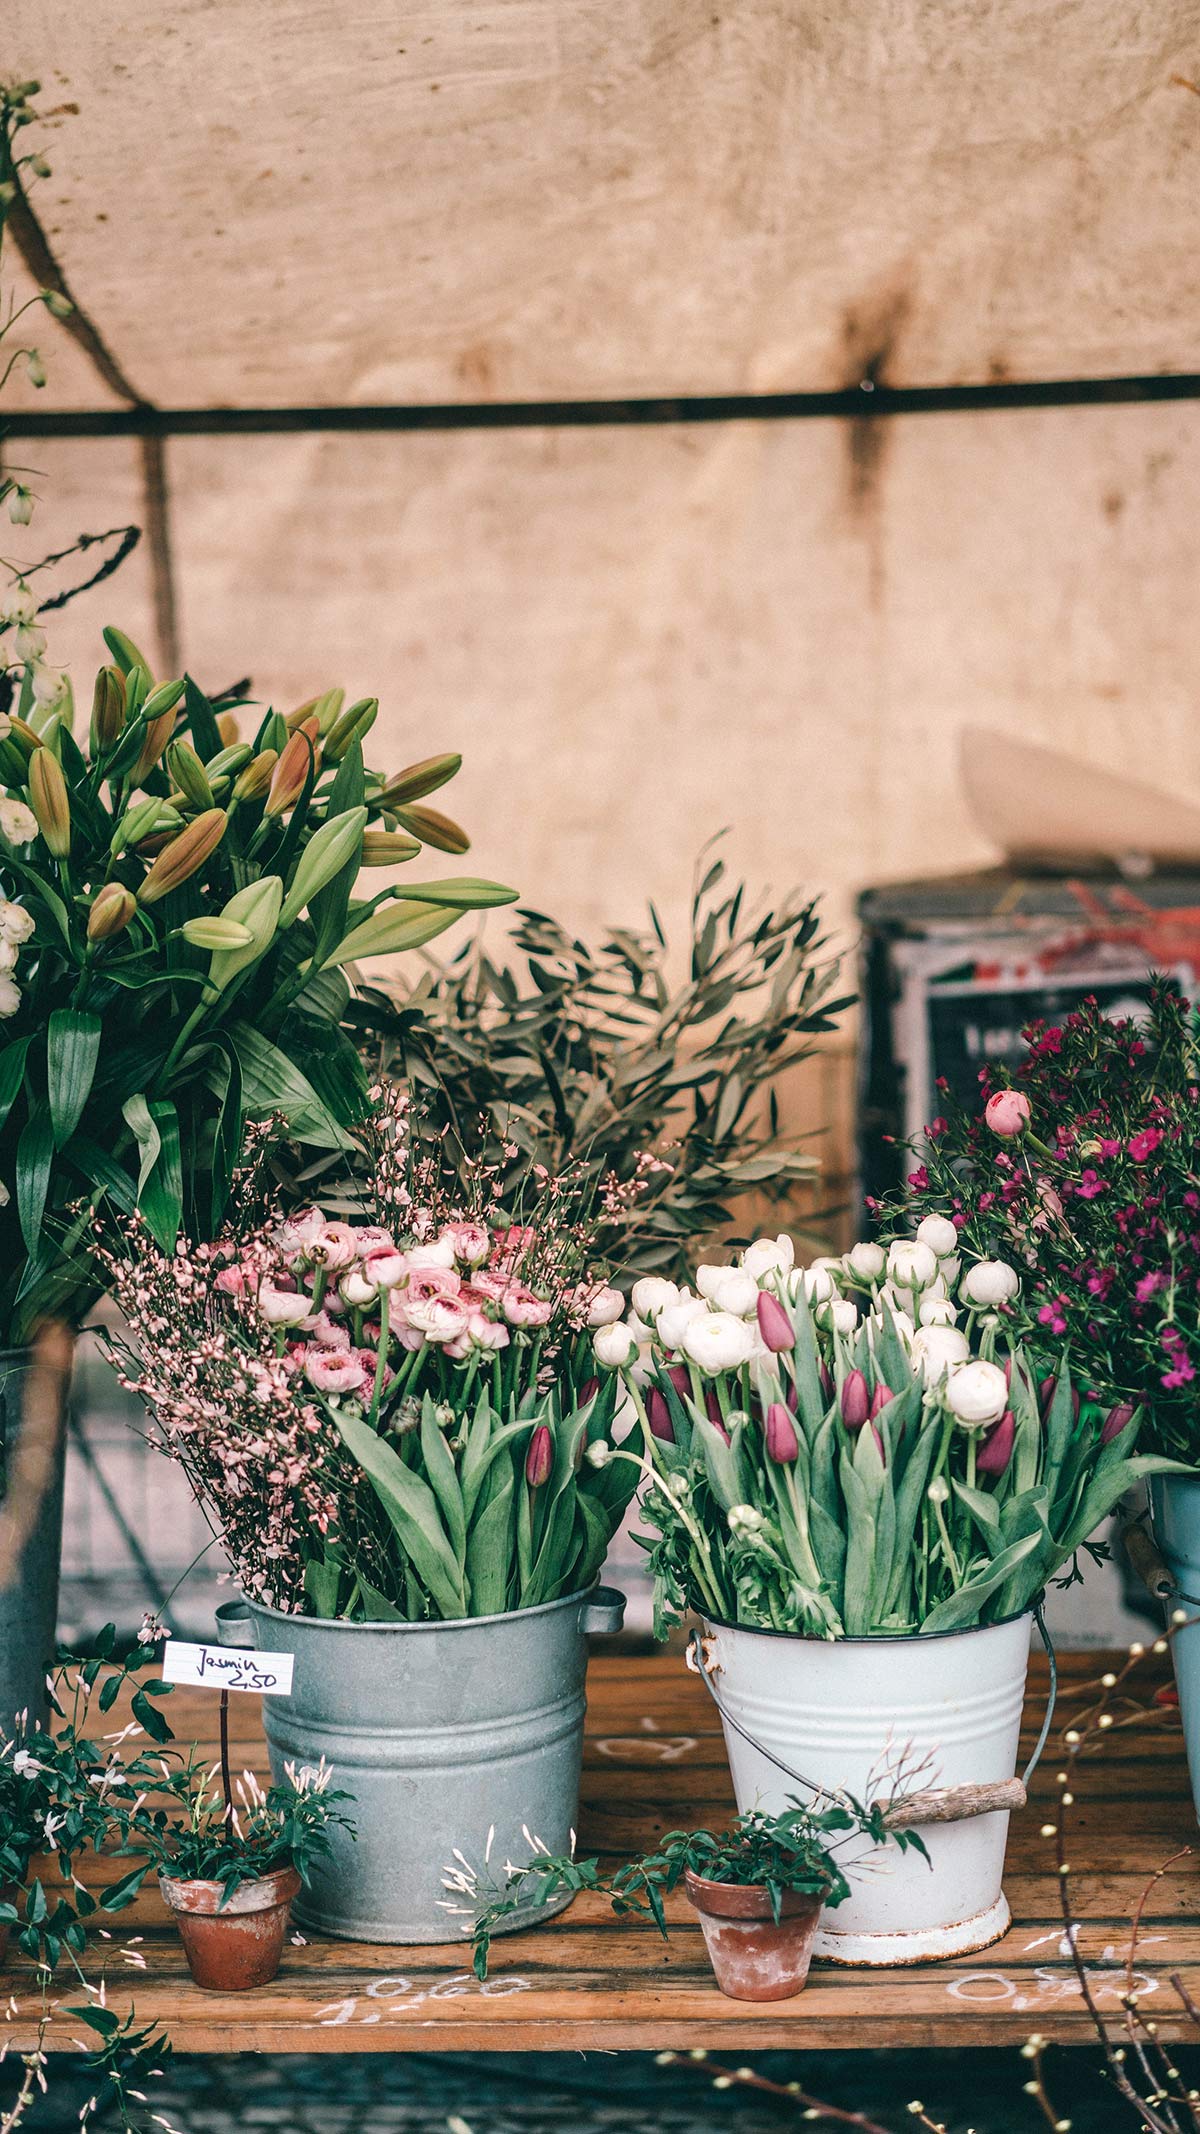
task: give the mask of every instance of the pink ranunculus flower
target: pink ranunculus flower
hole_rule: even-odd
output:
[[[502,1299],[509,1285],[507,1277],[491,1270],[480,1268],[472,1272],[469,1287],[474,1296],[498,1302]]]
[[[358,1236],[352,1225],[340,1221],[333,1221],[325,1224],[319,1235],[312,1239],[307,1249],[307,1256],[316,1264],[323,1266],[330,1272],[339,1272],[352,1266],[359,1254]]]
[[[992,1131],[1003,1138],[1015,1137],[1024,1133],[1031,1118],[1031,1106],[1028,1098],[1023,1092],[1011,1089],[1000,1089],[989,1098],[984,1111],[985,1122]]]
[[[463,1221],[450,1224],[441,1232],[441,1241],[450,1243],[456,1261],[471,1268],[478,1267],[488,1258],[492,1242],[490,1232],[484,1224],[472,1221]]]
[[[222,1268],[216,1276],[214,1286],[218,1292],[239,1298],[244,1295],[247,1287],[246,1280],[241,1268],[235,1265]]]
[[[393,1245],[379,1245],[368,1249],[361,1263],[363,1275],[377,1290],[394,1289],[404,1281],[408,1271],[406,1257]]]
[[[452,1270],[454,1259],[453,1247],[444,1234],[434,1243],[420,1243],[408,1249],[407,1258],[410,1271]]]
[[[581,1299],[586,1308],[586,1322],[589,1327],[595,1328],[613,1323],[624,1315],[625,1301],[620,1291],[612,1287],[604,1286],[589,1288],[584,1284]]]
[[[275,1241],[281,1253],[288,1258],[305,1256],[326,1229],[326,1219],[322,1210],[314,1205],[295,1214],[284,1221],[275,1234]]]
[[[551,1317],[552,1307],[548,1300],[540,1299],[525,1284],[513,1283],[505,1290],[502,1301],[504,1312],[510,1324],[516,1327],[535,1327],[545,1325]]]
[[[472,1311],[467,1329],[472,1345],[476,1348],[491,1351],[498,1351],[509,1345],[511,1339],[508,1327],[502,1321],[494,1320],[477,1311]]]
[[[453,1340],[465,1332],[469,1324],[470,1313],[458,1298],[445,1295],[433,1295],[424,1300],[411,1301],[405,1294],[405,1317],[410,1326],[420,1331],[430,1343],[442,1343]]]
[[[375,1283],[368,1278],[360,1266],[351,1266],[342,1275],[339,1282],[339,1293],[343,1301],[352,1308],[361,1310],[367,1308],[376,1301],[378,1292]]]
[[[310,1331],[312,1340],[321,1348],[342,1351],[350,1349],[350,1336],[347,1327],[338,1324],[324,1308],[313,1319]]]
[[[257,1299],[259,1312],[269,1325],[285,1327],[301,1325],[310,1317],[311,1301],[307,1295],[295,1290],[286,1290],[265,1279],[260,1286]]]
[[[362,1364],[355,1354],[310,1347],[304,1359],[304,1370],[311,1384],[319,1391],[339,1394],[361,1392],[368,1380]]]
[[[404,1308],[409,1311],[413,1305],[427,1302],[436,1297],[458,1297],[462,1287],[461,1277],[456,1270],[440,1266],[424,1266],[414,1269],[411,1253],[408,1257],[409,1279],[403,1291]]]

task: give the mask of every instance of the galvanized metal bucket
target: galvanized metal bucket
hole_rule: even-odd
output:
[[[333,1853],[292,1907],[298,1922],[334,1936],[400,1945],[448,1942],[470,1926],[444,1907],[468,1901],[447,1891],[443,1878],[464,1860],[482,1874],[486,1857],[501,1884],[504,1861],[530,1857],[529,1834],[557,1855],[568,1851],[577,1822],[588,1634],[621,1628],[625,1596],[602,1586],[531,1609],[480,1618],[433,1623],[349,1623],[285,1614],[254,1601],[235,1601],[217,1611],[221,1641],[295,1655],[292,1694],[263,1700],[272,1774],[279,1779],[287,1762],[331,1764],[334,1784],[353,1794],[356,1838],[336,1832]],[[518,1912],[504,1928],[512,1932],[527,1922]]]
[[[1195,1806],[1200,1817],[1200,1477],[1161,1474],[1151,1477],[1149,1489],[1154,1536],[1171,1583],[1163,1590],[1164,1581],[1156,1581],[1156,1589],[1165,1606],[1169,1623],[1177,1612],[1187,1619],[1175,1627],[1171,1647]]]
[[[958,1955],[985,1947],[1005,1933],[1011,1918],[1001,1883],[1010,1808],[1024,1804],[1024,1781],[1015,1776],[1033,1614],[1027,1613],[1003,1623],[942,1635],[823,1641],[707,1623],[698,1660],[721,1713],[739,1812],[756,1807],[776,1813],[791,1799],[845,1792],[864,1803],[915,1794],[893,1823],[919,1829],[933,1870],[916,1850],[856,1844],[842,1858],[850,1870],[851,1897],[822,1916],[814,1953],[832,1961],[858,1965],[894,1965]],[[1049,1710],[1041,1741],[1024,1775],[1027,1780],[1049,1730]]]

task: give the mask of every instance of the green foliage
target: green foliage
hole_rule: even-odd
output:
[[[671,951],[653,906],[648,931],[612,928],[594,948],[539,912],[522,910],[510,940],[516,961],[495,963],[478,940],[393,1000],[377,989],[365,991],[350,1010],[350,1022],[384,1071],[402,1072],[420,1092],[433,1129],[472,1157],[516,1149],[515,1171],[541,1165],[554,1174],[581,1159],[623,1189],[596,1238],[597,1256],[618,1267],[675,1274],[686,1272],[695,1240],[729,1228],[738,1197],[763,1190],[782,1197],[814,1175],[817,1165],[780,1126],[775,1085],[787,1068],[808,1057],[854,996],[836,993],[840,965],[828,951],[816,903],[788,900],[778,908],[748,909],[744,887],[724,888],[725,867],[709,850],[702,858],[692,903],[686,976],[673,977]]]
[[[359,1056],[337,1027],[351,990],[340,968],[352,953],[402,948],[452,923],[464,907],[509,900],[513,893],[481,881],[422,884],[417,905],[394,883],[366,899],[355,895],[368,824],[393,822],[383,775],[366,771],[358,739],[339,752],[331,739],[343,714],[338,690],[284,722],[272,710],[254,720],[249,741],[234,742],[234,706],[210,702],[190,679],[154,684],[143,656],[119,631],[107,631],[114,662],[100,673],[87,755],[73,740],[68,702],[29,711],[0,745],[0,930],[11,969],[0,987],[6,1029],[0,1047],[0,1177],[10,1195],[0,1214],[0,1328],[14,1344],[47,1312],[77,1319],[100,1289],[90,1249],[93,1214],[140,1208],[156,1240],[169,1252],[182,1228],[207,1237],[223,1216],[246,1123],[279,1113],[294,1139],[316,1149],[343,1150],[364,1109],[366,1084]]]
[[[335,1827],[353,1833],[353,1823],[342,1807],[354,1796],[328,1787],[328,1768],[288,1767],[284,1781],[261,1793],[245,1775],[237,1782],[238,1800],[214,1784],[210,1768],[191,1757],[179,1770],[158,1774],[156,1790],[164,1804],[139,1807],[131,1822],[130,1841],[148,1853],[148,1862],[172,1878],[222,1883],[222,1904],[243,1884],[291,1867],[307,1882],[314,1866],[330,1854],[330,1833]],[[182,1815],[164,1805],[169,1800],[180,1805]]]
[[[832,1908],[850,1895],[850,1885],[835,1853],[849,1835],[926,1851],[915,1831],[889,1831],[884,1806],[866,1808],[847,1796],[818,1811],[793,1799],[777,1816],[751,1810],[737,1817],[728,1830],[717,1835],[706,1830],[668,1832],[654,1852],[611,1871],[602,1870],[598,1860],[554,1856],[536,1848],[528,1862],[510,1870],[499,1889],[460,1872],[447,1876],[447,1886],[461,1891],[465,1883],[474,1893],[473,1968],[481,1981],[487,1974],[491,1940],[500,1925],[515,1914],[542,1911],[561,1895],[590,1891],[607,1895],[617,1916],[631,1915],[651,1921],[666,1939],[668,1931],[664,1900],[689,1873],[718,1883],[765,1889],[778,1922],[786,1893],[794,1892],[817,1898]]]

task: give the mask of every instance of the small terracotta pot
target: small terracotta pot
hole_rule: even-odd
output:
[[[279,1966],[290,1905],[301,1886],[299,1875],[291,1868],[240,1885],[222,1905],[222,1883],[206,1880],[179,1880],[160,1872],[159,1883],[164,1900],[175,1915],[193,1981],[204,1990],[223,1992],[241,1991],[264,1985],[274,1978]]]
[[[773,1917],[770,1895],[764,1886],[739,1886],[708,1880],[687,1870],[685,1876],[686,1894],[699,1913],[702,1930],[719,1989],[727,1996],[746,2001],[774,2001],[798,1995],[806,1982],[823,1899],[797,1892],[784,1892],[779,1923]]]

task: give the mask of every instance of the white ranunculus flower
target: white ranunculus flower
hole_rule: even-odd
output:
[[[789,1298],[794,1302],[803,1291],[811,1305],[826,1303],[836,1294],[836,1285],[828,1266],[814,1266],[810,1268],[795,1271],[788,1281]]]
[[[623,1322],[616,1322],[597,1329],[593,1339],[593,1352],[598,1362],[608,1368],[620,1368],[628,1365],[636,1355],[638,1345],[632,1329]]]
[[[999,1421],[1008,1404],[1008,1385],[1003,1370],[994,1364],[983,1360],[975,1360],[952,1372],[945,1390],[946,1404],[958,1420],[968,1427],[986,1427]]]
[[[729,1529],[734,1534],[740,1536],[752,1535],[761,1532],[765,1522],[763,1513],[756,1507],[749,1505],[736,1505],[731,1507],[727,1516]]]
[[[30,938],[35,928],[35,919],[28,909],[8,899],[0,899],[0,938],[19,946]]]
[[[934,1281],[938,1272],[937,1256],[928,1244],[915,1240],[895,1239],[888,1250],[887,1270],[890,1280],[897,1289],[922,1291]]]
[[[748,1361],[755,1347],[755,1335],[746,1322],[726,1312],[716,1311],[697,1316],[686,1328],[681,1346],[685,1355],[707,1374],[711,1375],[739,1368]]]
[[[966,1337],[958,1327],[935,1327],[922,1328],[915,1334],[911,1348],[914,1363],[920,1365],[927,1384],[935,1384],[970,1358],[970,1348]]]
[[[861,1241],[853,1246],[845,1257],[844,1265],[848,1273],[861,1282],[874,1283],[882,1278],[886,1265],[886,1254],[883,1246],[872,1241]]]
[[[30,842],[37,834],[38,825],[32,810],[23,802],[4,796],[0,801],[0,832],[10,844],[18,845]]]
[[[731,1266],[700,1268],[697,1272],[697,1282],[699,1287],[701,1274],[708,1277],[707,1286],[703,1287],[703,1294],[715,1310],[729,1313],[736,1317],[747,1318],[756,1310],[759,1286],[754,1277],[742,1269]]]
[[[685,1289],[674,1302],[667,1305],[659,1312],[655,1329],[659,1342],[667,1349],[676,1350],[680,1347],[687,1327],[698,1316],[706,1314],[707,1306],[704,1299]]]
[[[962,1263],[960,1256],[956,1255],[943,1260],[940,1265],[940,1275],[949,1291],[957,1281],[961,1272]]]
[[[958,1244],[958,1232],[953,1222],[947,1217],[932,1213],[921,1220],[915,1233],[917,1241],[927,1246],[940,1260],[956,1253]]]
[[[835,1297],[822,1310],[821,1315],[823,1322],[829,1324],[837,1333],[848,1336],[854,1333],[859,1323],[858,1309],[852,1301]]]
[[[431,1243],[416,1246],[407,1251],[406,1257],[410,1271],[435,1268],[453,1269],[455,1262],[454,1242],[447,1234]]]
[[[6,972],[0,972],[0,1019],[7,1019],[18,1011],[21,1000],[21,991],[10,974]]]
[[[610,1287],[603,1287],[590,1296],[587,1307],[587,1324],[593,1328],[609,1325],[622,1317],[625,1309],[625,1301],[620,1291]]]
[[[773,1239],[765,1238],[754,1240],[741,1257],[741,1268],[758,1282],[763,1275],[774,1273],[787,1275],[794,1266],[794,1247],[792,1239],[784,1232]]]
[[[1020,1285],[1018,1274],[1012,1266],[1000,1260],[984,1260],[968,1268],[960,1284],[960,1294],[971,1306],[987,1308],[1008,1302],[1017,1295]]]
[[[919,1308],[919,1322],[922,1327],[951,1326],[956,1325],[957,1315],[953,1302],[947,1297],[938,1293],[929,1292],[922,1297]]]
[[[677,1299],[680,1293],[678,1285],[662,1277],[647,1276],[639,1279],[632,1287],[631,1298],[634,1310],[642,1320],[653,1322],[660,1310]]]

